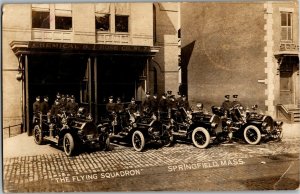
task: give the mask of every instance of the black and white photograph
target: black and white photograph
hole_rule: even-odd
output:
[[[2,3],[1,121],[2,125],[2,179],[4,193],[98,192],[173,191],[187,192],[276,191],[299,191],[300,116],[299,81],[299,4],[297,0],[273,1],[223,1],[169,2],[165,1],[145,2],[70,2],[44,2]]]

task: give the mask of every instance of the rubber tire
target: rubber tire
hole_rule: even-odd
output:
[[[74,140],[73,136],[69,133],[66,133],[64,136],[63,141],[63,145],[64,151],[67,156],[71,156],[74,155],[75,151],[75,147]],[[69,141],[69,150],[67,150],[66,145],[66,141]]]
[[[204,128],[202,127],[198,127],[194,129],[192,133],[192,141],[194,145],[198,148],[202,148],[201,149],[205,148],[209,145],[210,141],[210,135],[208,131]],[[203,144],[202,145],[197,142],[195,137],[196,133],[199,133],[197,132],[202,132],[204,135],[206,139],[205,143]]]
[[[132,144],[135,150],[140,152],[141,151],[144,149],[145,145],[145,139],[143,133],[138,130],[134,132],[132,136]],[[135,138],[137,135],[138,137],[141,141],[141,143],[140,147],[137,146],[135,142]]]
[[[252,145],[256,145],[260,143],[261,139],[261,133],[259,129],[257,127],[253,125],[251,125],[247,126],[244,130],[244,134],[243,132],[244,135],[244,138],[247,143]],[[247,136],[247,133],[249,129],[254,129],[254,131],[255,131],[257,135],[257,139],[254,141],[250,140]]]
[[[42,132],[39,126],[40,125],[35,125],[34,127],[33,134],[34,138],[34,142],[39,145],[41,145],[43,143],[43,139]],[[36,135],[37,137],[37,131],[39,133],[39,137],[37,139]]]

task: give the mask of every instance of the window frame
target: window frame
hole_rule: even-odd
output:
[[[128,15],[117,15],[116,13],[115,18],[115,22],[114,20],[115,24],[114,22],[115,33],[118,34],[129,34],[130,32],[130,16]],[[127,32],[117,31],[116,24],[116,17],[119,17],[117,16],[123,17],[127,17]]]
[[[96,32],[103,33],[109,33],[113,30],[110,29],[112,29],[111,27],[112,25],[111,26],[112,21],[111,23],[111,18],[112,14],[110,13],[99,13],[95,12],[95,26]],[[103,30],[97,29],[96,25],[97,19],[96,20],[97,15],[108,15],[108,23],[109,25],[108,30]]]
[[[285,11],[281,11],[280,14],[280,41],[283,42],[288,43],[293,42],[293,12]],[[284,39],[283,35],[282,35],[284,28],[286,31],[286,38]],[[283,25],[283,16],[285,17],[286,21],[286,25]],[[290,25],[289,22],[289,16],[290,18]],[[290,40],[289,38],[290,36]]]
[[[32,6],[34,4],[31,4],[31,13],[32,13],[31,18],[31,22],[33,25],[33,12],[49,12],[49,28],[34,28],[31,24],[31,28],[34,30],[43,30],[60,31],[65,31],[72,32],[73,30],[73,23],[74,25],[73,18],[73,13],[71,8],[71,10],[67,10],[57,9],[55,7],[56,4],[48,4],[49,6],[49,8],[37,8]],[[70,17],[71,19],[71,28],[69,29],[60,29],[56,28],[56,17]],[[71,13],[68,16],[67,14],[65,15],[56,14],[56,10],[64,11],[69,12]]]

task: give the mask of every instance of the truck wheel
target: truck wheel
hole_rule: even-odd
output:
[[[259,143],[261,140],[261,133],[259,129],[255,126],[254,125],[251,125],[247,126],[244,130],[244,135],[245,141],[249,144],[255,145]]]
[[[74,154],[75,148],[73,136],[69,133],[66,133],[64,136],[63,141],[63,145],[64,151],[67,156],[72,156]]]
[[[195,146],[199,148],[205,148],[209,145],[210,139],[210,135],[206,129],[202,127],[198,127],[194,129],[192,135],[192,140]]]
[[[145,139],[143,134],[141,133],[143,132],[141,132],[137,130],[137,131],[134,132],[132,136],[132,142],[133,146],[136,151],[142,151],[144,149],[145,143]]]
[[[42,131],[39,125],[35,125],[34,128],[33,134],[34,136],[34,140],[36,144],[41,145],[43,142],[43,138]]]

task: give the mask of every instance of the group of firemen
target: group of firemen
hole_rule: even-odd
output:
[[[141,107],[142,112],[146,112],[151,113],[159,111],[166,114],[170,110],[178,109],[181,107],[185,108],[186,112],[191,110],[187,97],[179,92],[177,99],[172,93],[172,91],[168,91],[162,95],[159,100],[157,94],[150,95],[150,92],[146,92],[146,97],[142,103],[140,109]],[[42,103],[40,96],[36,96],[36,100],[33,104],[33,114],[41,113],[44,115],[49,114],[53,115],[57,115],[62,113],[62,111],[66,111],[69,114],[75,115],[79,109],[77,101],[76,103],[74,95],[65,95],[57,93],[56,98],[53,105],[50,107],[48,103],[49,99],[47,96],[44,96]],[[125,111],[125,107],[119,96],[117,99],[114,103],[114,97],[110,95],[106,108],[107,113],[113,113],[111,112],[121,113]],[[237,99],[239,95],[233,95],[233,101],[230,101],[230,95],[225,95],[225,99],[221,106],[224,110],[229,111],[233,106],[237,104],[241,104]],[[140,110],[138,105],[137,105],[134,96],[126,108],[132,114]]]
[[[169,109],[178,109],[179,107],[183,107],[187,110],[191,110],[190,109],[189,103],[185,95],[182,95],[178,92],[179,97],[176,98],[175,95],[172,95],[172,91],[168,91],[162,95],[161,99],[158,99],[157,93],[156,95],[155,93],[152,97],[149,92],[146,92],[146,96],[140,107],[143,113],[151,113],[159,111],[161,112],[165,112],[167,113]],[[117,98],[116,102],[114,102],[114,100],[113,96],[109,96],[109,101],[106,105],[106,111],[109,113],[115,112],[120,113],[125,111],[125,109],[124,105],[121,101],[121,98]],[[130,103],[128,104],[127,109],[130,113],[131,114],[132,114],[140,110],[137,104],[136,103],[135,98],[132,98]]]
[[[233,107],[238,104],[242,106],[242,104],[237,100],[238,96],[239,95],[233,95],[232,98],[233,96],[233,101],[230,101],[230,95],[225,95],[225,99],[221,106],[225,111],[228,111]]]
[[[79,107],[77,102],[75,102],[75,98],[74,95],[65,95],[57,93],[56,98],[53,105],[50,107],[48,103],[49,99],[48,96],[44,96],[42,103],[41,100],[40,96],[38,96],[37,95],[36,100],[33,104],[33,111],[34,115],[41,113],[44,115],[49,114],[54,115],[58,115],[62,113],[62,111],[65,111],[70,114],[74,114],[74,116],[77,112]]]

